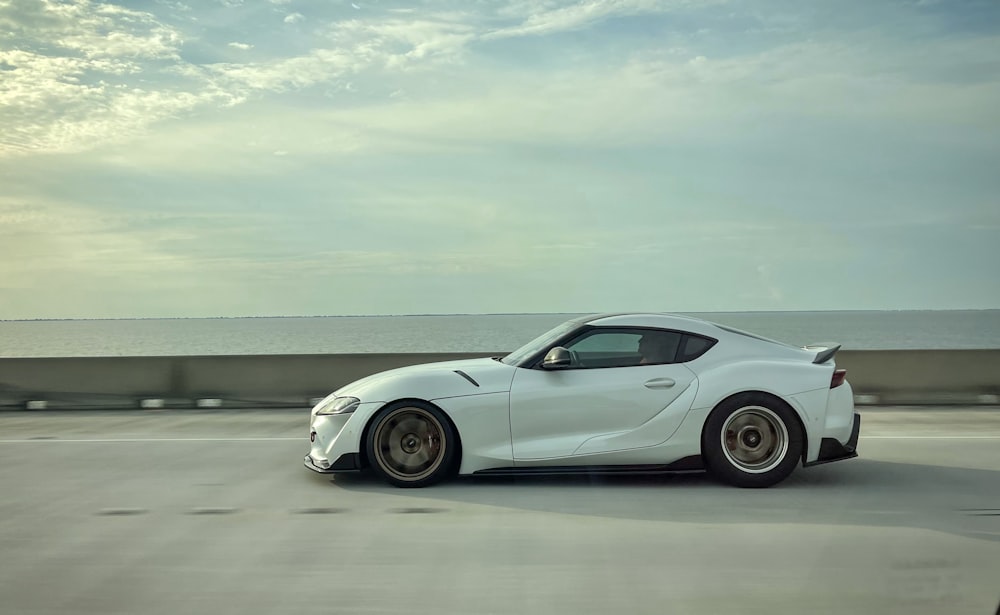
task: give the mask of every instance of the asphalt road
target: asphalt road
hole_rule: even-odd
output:
[[[348,613],[547,614],[704,613],[955,613],[994,615],[1000,602],[1000,410],[864,409],[860,459],[797,471],[786,483],[768,490],[740,490],[719,485],[704,477],[466,479],[424,490],[397,490],[365,477],[331,479],[308,471],[300,463],[306,451],[306,411],[178,411],[158,413],[0,413],[0,614]]]

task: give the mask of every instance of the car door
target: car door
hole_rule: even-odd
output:
[[[683,365],[672,362],[682,333],[659,331],[663,342],[675,350],[660,363],[640,364],[639,343],[646,331],[638,328],[590,329],[564,345],[574,358],[569,367],[556,370],[543,369],[540,365],[520,368],[515,372],[510,395],[510,415],[514,460],[566,458],[571,466],[573,454],[590,454],[615,451],[663,442],[676,430],[688,409],[671,406],[695,381],[695,374]],[[631,433],[637,434],[650,430],[638,438],[626,437]]]

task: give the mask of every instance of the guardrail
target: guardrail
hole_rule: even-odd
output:
[[[500,353],[450,353],[209,356],[43,358],[0,358],[0,404],[10,409],[131,408],[304,407],[346,383],[383,370],[426,362],[499,355]],[[845,368],[859,404],[913,405],[918,404],[1000,404],[1000,349],[992,350],[912,350],[840,351],[836,359],[839,366]]]

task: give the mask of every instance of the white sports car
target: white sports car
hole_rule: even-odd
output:
[[[668,314],[604,314],[570,320],[504,357],[440,362],[393,369],[358,380],[335,391],[311,409],[310,448],[304,465],[322,474],[370,469],[390,483],[402,487],[422,487],[453,475],[668,472],[706,470],[723,481],[741,487],[768,487],[787,478],[800,462],[807,466],[856,457],[860,420],[844,370],[835,368],[836,345],[794,347],[703,320]]]

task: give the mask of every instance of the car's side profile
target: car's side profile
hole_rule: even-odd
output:
[[[670,314],[604,314],[574,319],[554,328],[507,356],[425,364],[381,372],[341,387],[312,408],[310,424],[311,450],[304,460],[307,467],[323,474],[370,469],[392,484],[405,487],[427,486],[452,475],[528,473],[708,471],[725,482],[742,487],[766,487],[784,480],[801,463],[806,466],[855,457],[861,417],[854,412],[853,395],[844,371],[835,369],[836,344],[798,348],[702,320]]]

